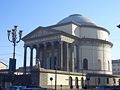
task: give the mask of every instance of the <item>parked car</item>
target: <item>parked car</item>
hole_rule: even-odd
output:
[[[11,86],[6,89],[7,90],[22,90],[27,87],[25,86]]]
[[[45,88],[25,88],[22,90],[48,90]]]
[[[96,90],[120,90],[120,86],[98,86],[97,85]]]

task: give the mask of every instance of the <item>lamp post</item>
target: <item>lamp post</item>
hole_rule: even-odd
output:
[[[86,78],[87,82],[87,89],[89,89],[90,85],[89,87],[89,83],[90,77],[88,77]]]
[[[60,85],[61,89],[62,90],[62,84]]]
[[[57,90],[57,65],[55,63],[55,90]]]
[[[52,90],[52,82],[53,78],[51,77],[50,76],[51,86],[51,90]]]
[[[8,39],[12,44],[13,42],[13,59],[15,59],[15,48],[16,44],[20,42],[22,35],[22,31],[20,30],[18,34],[19,34],[19,39],[17,41],[17,33],[16,35],[17,30],[17,26],[14,26],[14,30],[13,28],[10,32],[10,30],[6,31],[8,32]],[[10,36],[11,34],[11,38],[10,40]]]

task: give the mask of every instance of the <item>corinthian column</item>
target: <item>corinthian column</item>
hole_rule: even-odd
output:
[[[77,72],[79,72],[79,45],[76,45],[76,60],[77,68]]]
[[[63,70],[63,41],[60,41],[59,44],[59,57],[61,70]]]
[[[66,56],[67,60],[66,58],[67,62],[67,71],[69,71],[69,43],[66,44],[67,49],[66,47],[67,50],[66,54],[67,52],[67,58]]]
[[[36,65],[39,61],[40,57],[40,45],[37,45],[36,50]]]
[[[57,63],[54,63],[58,61],[54,61],[54,50],[55,52],[54,47],[54,42],[51,42],[52,55],[51,68],[54,69],[55,69],[55,64]]]
[[[72,44],[70,42],[69,47],[69,71],[73,71],[73,67],[72,69],[74,63],[72,61],[72,52],[73,48],[72,50]]]
[[[43,54],[43,68],[47,68],[47,64],[46,66],[47,62],[46,63],[47,59],[46,61],[47,57],[46,55],[47,49],[47,45],[48,44],[44,43],[44,47]]]
[[[63,48],[64,52],[63,50],[63,70],[68,71],[69,69],[69,58],[68,60],[69,56],[69,52],[68,43],[64,43],[63,46],[64,44]]]

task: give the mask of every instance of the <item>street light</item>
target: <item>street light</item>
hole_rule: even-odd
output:
[[[55,90],[57,90],[57,65],[55,63]]]
[[[62,84],[60,85],[61,89],[62,90]]]
[[[20,30],[18,34],[19,34],[19,39],[17,41],[17,33],[16,35],[17,30],[17,26],[14,26],[14,30],[13,28],[10,32],[10,30],[6,31],[8,32],[8,39],[12,44],[13,42],[13,59],[15,59],[15,48],[16,44],[20,42],[22,35],[22,31]],[[10,36],[11,34],[11,38],[10,40]]]
[[[52,82],[53,78],[51,77],[50,76],[51,86],[51,90],[52,88]]]
[[[87,87],[89,90],[89,83],[90,77],[86,77],[87,83]]]

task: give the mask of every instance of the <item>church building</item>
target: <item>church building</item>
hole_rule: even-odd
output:
[[[28,34],[24,37],[22,39],[24,42],[24,73],[26,74],[28,73],[27,66],[26,62],[30,62],[29,68],[30,66],[29,73],[30,71],[32,77],[32,81],[34,85],[46,88],[58,90],[66,90],[79,88],[81,90],[85,87],[90,88],[95,88],[96,86],[103,85],[119,85],[120,81],[119,76],[112,75],[111,53],[111,49],[113,45],[109,40],[109,38],[110,32],[106,29],[100,26],[93,21],[86,17],[79,14],[73,14],[63,19],[57,23],[57,24],[45,27],[40,26]],[[36,51],[36,61],[35,66],[33,63],[34,61],[33,56],[34,56],[33,52],[34,48]],[[30,59],[27,58],[28,48],[30,49]]]

